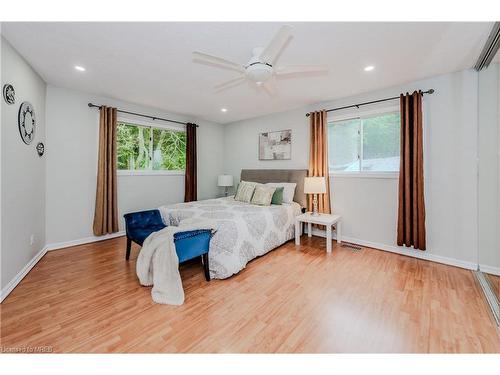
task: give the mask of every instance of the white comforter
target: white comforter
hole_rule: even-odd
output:
[[[178,225],[183,219],[194,218],[213,219],[217,224],[218,229],[211,240],[209,253],[210,273],[212,278],[224,279],[242,270],[249,261],[268,252],[294,237],[294,218],[300,214],[300,205],[296,203],[266,206],[261,206],[235,201],[233,197],[227,197],[165,206],[159,207],[164,221],[168,225]]]

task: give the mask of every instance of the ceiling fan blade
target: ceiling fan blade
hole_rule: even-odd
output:
[[[275,68],[276,74],[278,76],[286,75],[290,74],[311,73],[317,73],[328,72],[328,66],[324,65],[290,65],[286,66],[280,66]]]
[[[271,97],[274,97],[276,94],[276,89],[275,85],[268,82],[264,83],[259,86]]]
[[[283,25],[275,35],[271,41],[263,50],[260,56],[261,60],[272,65],[274,64],[284,48],[288,42],[292,37],[292,27],[287,25]]]
[[[246,80],[247,79],[243,76],[236,78],[214,86],[214,88],[216,92],[220,92],[230,88],[232,88],[241,84],[245,82]]]
[[[243,65],[215,56],[204,53],[198,52],[193,52],[193,58],[195,62],[199,62],[215,66],[221,68],[233,70],[240,72],[245,72]]]

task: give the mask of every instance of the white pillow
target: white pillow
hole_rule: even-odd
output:
[[[267,183],[266,185],[274,187],[284,187],[283,198],[283,203],[292,203],[293,201],[296,185],[296,183],[290,183],[285,182],[281,183]]]

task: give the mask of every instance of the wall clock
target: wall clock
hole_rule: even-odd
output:
[[[28,145],[32,142],[35,136],[36,122],[34,109],[31,103],[27,102],[23,102],[20,107],[18,117],[18,124],[20,135],[24,143]]]
[[[15,103],[15,92],[14,87],[10,84],[5,84],[3,87],[3,96],[6,103],[11,105]]]
[[[39,142],[36,147],[37,152],[40,157],[42,157],[44,153],[44,148],[45,148],[43,143],[41,142]]]

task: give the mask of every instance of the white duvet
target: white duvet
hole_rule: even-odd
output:
[[[295,217],[301,213],[299,204],[295,203],[279,205],[261,206],[235,201],[233,197],[222,198],[168,205],[159,208],[164,221],[168,225],[178,225],[183,219],[194,218],[213,219],[217,224],[218,229],[210,243],[209,260],[211,277],[221,279],[227,278],[243,269],[249,261],[268,252],[294,237],[294,227]]]

